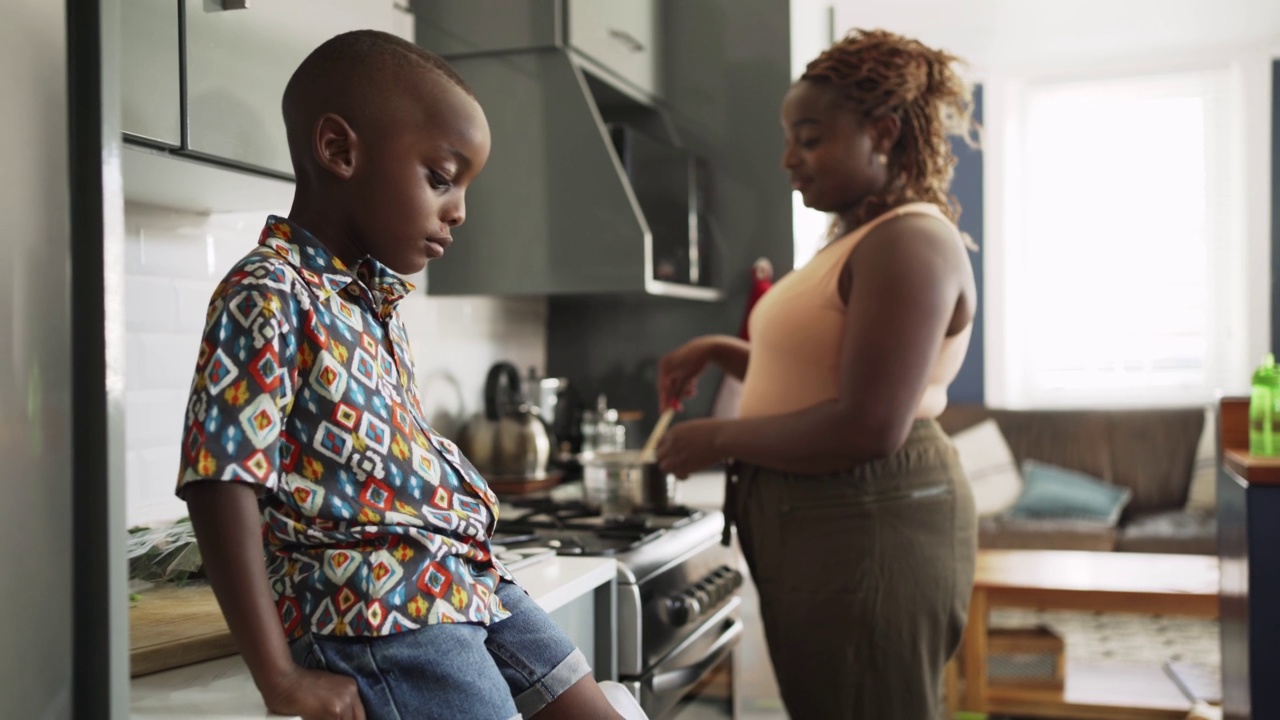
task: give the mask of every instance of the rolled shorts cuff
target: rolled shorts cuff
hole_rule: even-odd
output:
[[[525,719],[531,717],[545,706],[553,701],[584,677],[591,673],[591,668],[585,656],[580,649],[574,649],[569,655],[547,674],[535,682],[526,690],[514,699],[518,710]]]

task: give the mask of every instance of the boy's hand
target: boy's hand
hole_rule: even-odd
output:
[[[232,635],[270,711],[300,716],[305,720],[366,720],[354,679],[331,673],[300,668],[293,660],[269,588],[261,537],[261,523],[255,487],[235,482],[205,481],[192,484],[185,493],[206,573]]]
[[[272,688],[263,688],[263,697],[269,710],[277,714],[301,716],[302,720],[365,720],[365,713],[359,697],[356,681],[348,677],[328,672],[297,667],[294,671],[278,681]]]

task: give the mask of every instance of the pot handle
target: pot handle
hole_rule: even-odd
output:
[[[500,392],[504,380],[509,392],[516,396],[521,394],[521,383],[518,369],[513,365],[507,362],[498,362],[491,367],[487,376],[484,390],[485,414],[490,421],[496,421],[500,419],[502,412]]]

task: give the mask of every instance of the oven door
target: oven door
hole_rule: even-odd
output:
[[[742,635],[744,625],[736,612],[739,603],[736,599],[706,621],[702,627],[641,678],[626,683],[640,702],[646,714],[653,720],[675,720],[679,718],[733,718],[733,655]]]

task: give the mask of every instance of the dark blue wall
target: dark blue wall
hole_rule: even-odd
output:
[[[972,255],[977,289],[978,307],[969,352],[958,376],[948,392],[951,403],[983,403],[985,397],[984,374],[984,322],[982,249],[984,232],[983,204],[984,198],[983,171],[983,154],[981,150],[972,148],[959,139],[953,141],[953,149],[959,159],[951,190],[963,210],[958,224],[962,230],[968,233],[979,247],[979,252]],[[981,85],[974,89],[974,118],[982,123],[983,98]]]
[[[1280,60],[1273,61],[1273,84],[1271,117],[1272,129],[1271,162],[1271,335],[1270,345],[1275,352],[1280,353],[1280,284],[1280,216]]]

